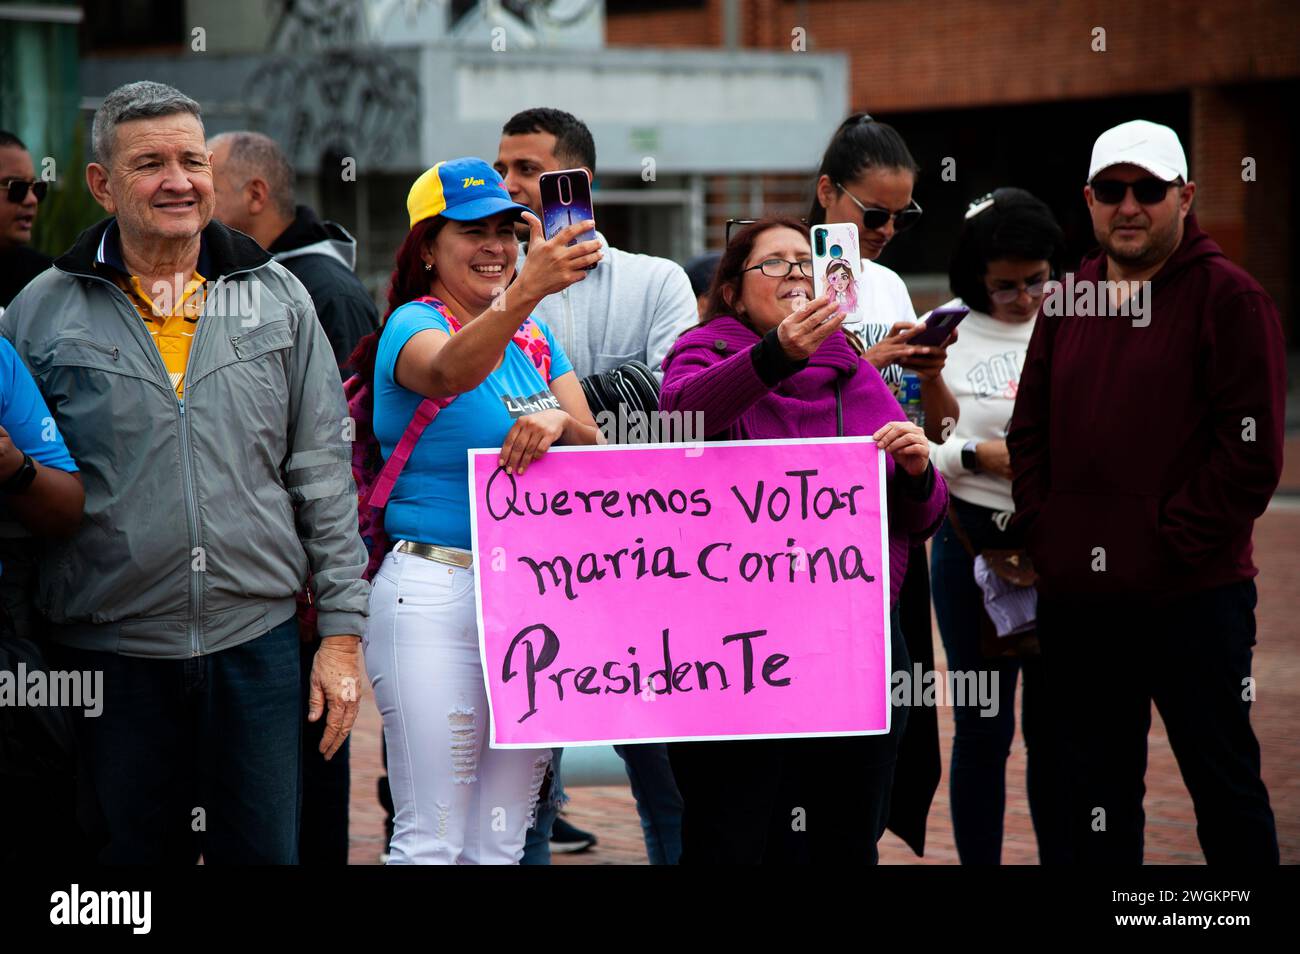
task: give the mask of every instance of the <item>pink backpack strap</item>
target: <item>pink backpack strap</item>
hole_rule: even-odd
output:
[[[365,504],[373,509],[386,506],[394,486],[424,431],[442,409],[451,403],[455,396],[437,399],[427,398],[418,406],[393,452],[378,475]],[[544,383],[549,385],[551,357],[548,341],[540,328],[529,316],[514,337],[514,341],[534,363],[542,375]],[[423,296],[415,300],[432,305],[447,321],[453,333],[460,330],[460,324],[441,301],[431,296]]]
[[[378,475],[364,504],[373,508],[382,508],[386,506],[396,482],[424,431],[442,409],[454,401],[454,396],[436,399],[426,398],[418,405],[401,438]],[[452,334],[460,330],[460,324],[441,301],[431,296],[423,296],[414,300],[433,306],[448,323]]]
[[[385,463],[373,486],[365,505],[375,508],[385,507],[395,484],[427,426],[435,419],[439,412],[454,400],[454,396],[439,399],[425,398],[417,408],[392,454]]]

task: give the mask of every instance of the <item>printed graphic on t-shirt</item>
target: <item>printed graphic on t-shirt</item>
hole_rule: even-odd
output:
[[[965,376],[975,398],[982,399],[994,396],[1014,400],[1016,393],[1021,369],[1020,364],[1021,353],[1015,349],[996,354],[970,368]]]
[[[508,412],[512,418],[516,418],[550,409],[560,409],[560,403],[554,394],[548,389],[543,389],[525,398],[506,394],[500,396]]]

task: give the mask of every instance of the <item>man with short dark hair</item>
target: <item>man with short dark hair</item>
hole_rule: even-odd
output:
[[[328,719],[320,751],[330,758],[344,742],[356,718],[363,683],[359,640],[367,613],[366,550],[358,534],[346,406],[332,352],[302,284],[248,237],[213,221],[212,169],[197,102],[167,85],[137,81],[110,92],[95,114],[86,185],[111,217],[86,230],[67,253],[19,294],[0,322],[0,329],[29,367],[85,480],[85,516],[74,535],[41,556],[39,601],[64,668],[103,673],[103,705],[98,717],[77,719],[87,801],[95,801],[106,826],[103,863],[192,864],[200,850],[206,863],[296,863],[298,851],[301,696],[296,595],[311,572],[322,642],[313,659],[309,721]]]
[[[1182,144],[1170,128],[1138,119],[1107,130],[1095,142],[1085,196],[1100,249],[1047,295],[1030,342],[1008,435],[1017,523],[1024,523],[1040,589],[1037,625],[1068,813],[1066,837],[1078,862],[1142,864],[1144,829],[1143,799],[1151,702],[1159,709],[1196,813],[1198,835],[1207,863],[1277,864],[1278,839],[1250,719],[1257,571],[1251,560],[1253,521],[1264,512],[1281,475],[1285,395],[1285,347],[1277,310],[1269,295],[1202,230],[1191,210],[1194,193]]]
[[[633,360],[643,362],[660,378],[663,358],[681,333],[698,322],[696,299],[685,272],[674,261],[615,249],[597,232],[604,258],[585,279],[543,300],[535,312],[560,340],[580,378],[613,369]],[[580,167],[593,180],[596,166],[595,144],[587,125],[572,114],[552,108],[533,108],[514,115],[503,127],[495,168],[501,174],[512,199],[542,217],[538,178],[543,173]],[[665,745],[659,744],[615,746],[625,762],[641,819],[650,863],[675,864],[680,853],[681,798],[672,776]],[[534,830],[529,833],[523,864],[547,863],[551,850],[580,850],[594,843],[594,837],[555,819],[563,792],[560,771],[561,750],[556,749],[549,797],[543,797]],[[550,838],[552,826],[567,829],[562,840]]]
[[[11,132],[0,130],[0,314],[29,281],[50,266],[52,259],[30,247],[39,203],[46,194],[47,183],[35,177],[33,160],[24,143]]]
[[[685,272],[676,263],[662,258],[615,249],[597,232],[605,258],[584,280],[544,300],[535,313],[558,335],[580,378],[635,360],[645,362],[658,377],[665,354],[681,332],[698,322],[695,298]],[[595,145],[588,127],[571,113],[549,108],[533,108],[514,115],[503,127],[495,168],[502,176],[513,200],[542,215],[538,179],[541,173],[580,167],[594,180],[596,164]]]

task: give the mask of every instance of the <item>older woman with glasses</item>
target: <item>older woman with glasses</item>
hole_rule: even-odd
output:
[[[1009,522],[1014,509],[1006,431],[1014,406],[1021,369],[1047,281],[1058,272],[1064,252],[1063,235],[1047,205],[1023,190],[1004,187],[970,205],[950,266],[950,285],[958,297],[948,304],[971,308],[963,324],[961,342],[953,347],[943,372],[961,407],[958,425],[945,443],[931,448],[935,464],[951,486],[950,515],[932,545],[932,574],[935,611],[950,670],[978,674],[982,686],[986,677],[998,692],[997,708],[959,705],[954,708],[955,733],[950,776],[952,818],[958,855],[963,864],[1000,863],[1005,795],[1005,768],[1015,727],[1014,706],[1018,673],[1025,674],[1022,729],[1028,751],[1027,784],[1029,803],[1043,863],[1059,860],[1053,835],[1057,816],[1044,763],[1041,660],[1031,656],[986,656],[981,634],[983,595],[974,575],[975,555],[985,550],[1017,550],[1025,545]]]
[[[896,606],[910,548],[925,541],[938,525],[946,506],[946,487],[929,462],[929,445],[919,426],[909,422],[891,392],[841,328],[845,316],[829,295],[812,299],[811,251],[805,226],[789,219],[767,219],[743,227],[730,241],[717,268],[702,323],[681,336],[665,358],[661,410],[702,413],[711,439],[734,440],[867,435],[886,452],[893,667],[911,671]],[[888,735],[870,736],[670,743],[669,754],[684,804],[681,864],[708,864],[815,862],[874,863],[889,809],[898,746],[908,720],[907,709],[897,709]],[[790,825],[796,808],[810,820],[806,830]]]

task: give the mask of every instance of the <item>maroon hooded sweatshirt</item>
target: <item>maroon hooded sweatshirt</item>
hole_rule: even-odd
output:
[[[1251,540],[1254,520],[1263,513],[1281,476],[1285,403],[1285,347],[1276,305],[1258,283],[1226,256],[1189,213],[1179,247],[1152,279],[1147,326],[1138,327],[1127,317],[1037,317],[1008,434],[1016,509],[1045,594],[1080,596],[1129,596],[1160,600],[1255,577]],[[1084,259],[1073,277],[1075,287],[1106,279],[1106,253],[1099,251]]]

